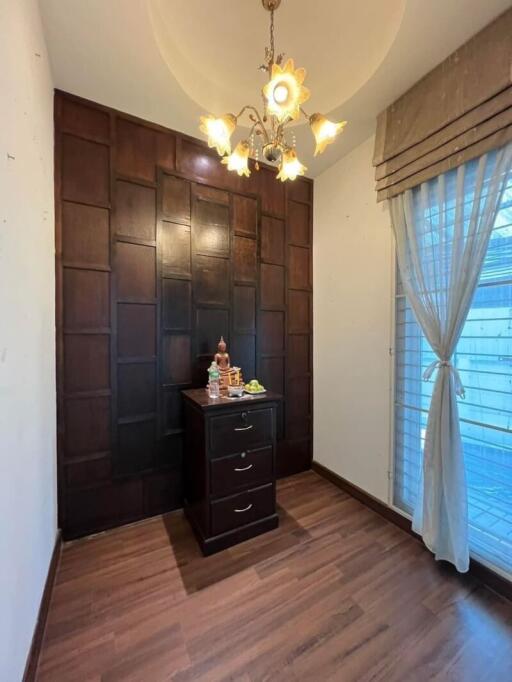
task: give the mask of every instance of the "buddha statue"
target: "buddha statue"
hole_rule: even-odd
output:
[[[217,365],[219,369],[220,379],[220,391],[221,395],[228,394],[228,386],[244,386],[243,378],[241,370],[239,367],[231,367],[230,362],[230,358],[224,338],[221,336],[216,353],[214,357],[214,361]]]
[[[226,350],[227,347],[222,335],[218,344],[218,348],[217,352],[214,357],[214,360],[218,366],[220,370],[228,370],[230,367],[230,357]]]

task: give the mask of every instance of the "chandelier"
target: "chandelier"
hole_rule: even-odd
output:
[[[239,176],[250,177],[249,156],[255,159],[255,169],[259,170],[260,153],[267,162],[278,165],[277,179],[283,182],[304,174],[307,169],[299,160],[297,155],[295,134],[287,129],[287,125],[303,116],[308,120],[316,145],[314,155],[322,153],[328,144],[332,143],[345,126],[346,122],[332,122],[320,113],[307,114],[302,106],[310,98],[310,92],[304,85],[306,74],[305,68],[295,68],[294,60],[290,58],[284,62],[284,54],[275,54],[274,35],[274,11],[279,7],[281,0],[262,0],[263,7],[270,12],[270,46],[265,49],[265,59],[259,69],[268,73],[269,79],[261,92],[263,103],[262,114],[255,106],[245,105],[237,115],[227,113],[219,117],[211,115],[201,117],[200,130],[208,137],[208,146],[217,150],[228,170],[237,172]],[[250,122],[249,135],[240,141],[232,151],[231,140],[239,119],[246,113]]]

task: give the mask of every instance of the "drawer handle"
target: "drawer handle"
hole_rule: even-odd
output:
[[[234,431],[244,431],[249,430],[253,428],[253,425],[247,425],[249,426],[241,427],[235,427]]]
[[[246,507],[242,509],[234,509],[234,512],[239,513],[245,512],[251,509],[253,505],[252,503]]]
[[[239,472],[248,470],[252,468],[253,466],[253,464],[249,464],[248,466],[241,468],[235,468],[234,471]]]

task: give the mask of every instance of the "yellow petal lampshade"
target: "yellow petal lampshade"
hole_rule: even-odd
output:
[[[283,182],[287,180],[295,180],[297,176],[304,175],[307,169],[298,159],[294,149],[286,149],[283,153],[279,172],[277,178]]]
[[[309,119],[311,129],[316,141],[315,156],[322,153],[327,145],[333,142],[338,135],[344,128],[347,122],[345,121],[337,123],[330,121],[324,116],[318,113],[314,113]]]
[[[283,68],[275,62],[272,67],[271,78],[267,84],[263,87],[263,93],[266,103],[268,113],[275,116],[279,121],[283,121],[288,118],[295,120],[300,116],[300,105],[309,99],[310,94],[308,89],[302,85],[306,76],[306,71],[302,68],[295,69],[294,63],[293,59],[288,59]]]
[[[217,118],[211,115],[205,116],[201,116],[201,120],[200,131],[207,135],[208,139],[208,146],[212,148],[216,148],[219,155],[229,154],[231,151],[230,138],[236,127],[236,117],[229,113]]]
[[[248,165],[248,161],[250,149],[249,143],[245,140],[239,142],[232,153],[228,156],[222,159],[222,163],[227,166],[228,170],[232,171],[236,171],[239,176],[243,176],[250,177],[250,171]]]

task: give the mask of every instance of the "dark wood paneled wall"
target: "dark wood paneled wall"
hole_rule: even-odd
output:
[[[55,98],[56,172],[56,259],[59,511],[64,538],[76,537],[182,506],[182,476],[183,440],[180,390],[205,384],[207,367],[221,333],[227,339],[233,363],[241,365],[247,379],[257,376],[268,388],[286,395],[279,419],[278,472],[281,477],[311,467],[312,376],[311,371],[312,332],[311,267],[313,183],[305,178],[285,185],[275,179],[275,169],[263,167],[246,179],[228,172],[203,142],[58,91]]]

